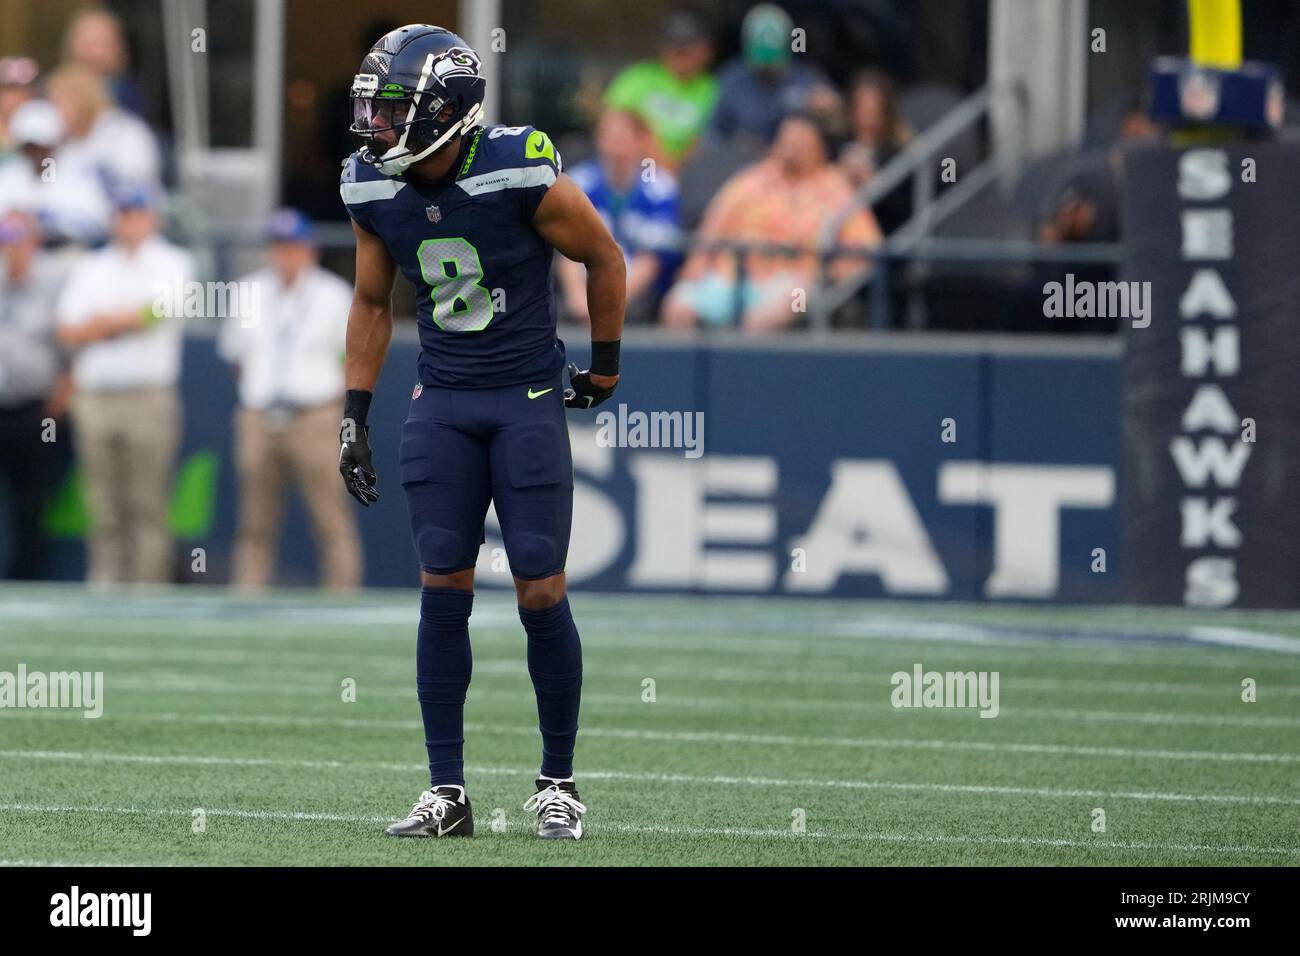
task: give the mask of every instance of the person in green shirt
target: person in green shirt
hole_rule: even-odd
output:
[[[717,83],[708,71],[713,55],[711,40],[698,19],[685,11],[668,17],[660,44],[659,59],[640,62],[626,68],[615,77],[605,94],[605,105],[611,109],[631,112],[641,117],[651,131],[661,154],[657,159],[674,169],[679,166],[709,122],[717,96]]]

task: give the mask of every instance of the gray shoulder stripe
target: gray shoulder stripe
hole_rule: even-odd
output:
[[[343,200],[346,204],[358,204],[372,201],[392,199],[407,183],[390,180],[377,180],[365,182],[345,182],[340,184],[340,193]]]
[[[556,180],[555,170],[547,165],[501,169],[461,179],[456,183],[468,196],[514,188],[529,188],[539,186],[550,187]]]

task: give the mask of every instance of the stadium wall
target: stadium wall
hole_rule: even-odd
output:
[[[1120,364],[1116,343],[1009,340],[997,336],[922,338],[883,341],[869,337],[820,344],[777,338],[769,345],[630,340],[623,351],[626,380],[613,401],[591,413],[570,415],[576,488],[569,577],[576,588],[618,591],[736,593],[977,600],[985,597],[1076,602],[1112,602],[1124,595],[1116,485],[1120,440]],[[227,580],[237,505],[231,443],[234,382],[208,336],[189,336],[184,353],[185,439],[172,517],[178,536],[178,577],[211,583]],[[395,341],[370,417],[382,500],[361,515],[369,586],[412,586],[418,578],[397,467],[399,433],[415,378],[416,344],[404,335]],[[51,512],[60,579],[81,577],[83,523],[73,474]],[[311,584],[316,570],[309,530],[300,502],[292,501],[282,542],[281,584]],[[510,586],[508,569],[491,513],[478,569],[481,587]],[[637,430],[637,413],[655,413],[690,447],[644,447],[654,429]],[[583,363],[586,349],[574,347],[570,357]]]

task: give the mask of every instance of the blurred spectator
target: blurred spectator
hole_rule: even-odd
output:
[[[83,11],[72,19],[65,35],[63,62],[88,69],[103,81],[113,101],[122,109],[138,115],[143,113],[143,100],[138,85],[128,73],[129,59],[122,21],[115,15],[104,8],[92,8]]]
[[[14,148],[9,131],[9,124],[12,116],[18,107],[35,96],[35,82],[39,74],[39,69],[35,61],[28,57],[0,57],[0,159]]]
[[[36,216],[48,243],[75,242],[98,244],[107,238],[111,213],[111,205],[101,180],[75,163],[67,164],[58,159],[58,148],[64,137],[64,124],[57,110],[46,100],[30,100],[16,110],[8,126],[18,152],[6,161],[0,161],[0,215],[16,210],[30,212]]]
[[[1160,129],[1148,117],[1139,97],[1134,97],[1120,125],[1119,138],[1108,147],[1086,151],[1061,160],[1062,171],[1052,180],[1038,214],[1037,235],[1040,242],[1051,244],[1102,242],[1118,242],[1121,238],[1123,170],[1125,151],[1134,144],[1156,138]],[[1041,324],[1041,289],[1049,282],[1064,281],[1067,273],[1072,274],[1075,282],[1106,282],[1115,279],[1115,265],[1108,263],[1062,263],[1040,262],[1032,270],[1029,300],[1035,305],[1028,317],[1035,327]],[[1110,333],[1118,328],[1118,320],[1113,317],[1078,317],[1054,320],[1055,331]]]
[[[770,144],[784,115],[807,106],[818,90],[833,91],[833,86],[818,69],[793,60],[791,18],[775,4],[762,3],[752,8],[742,22],[742,55],[724,65],[718,73],[718,98],[711,125],[712,133],[726,140],[740,136]]]
[[[896,89],[891,79],[883,72],[868,70],[858,75],[851,86],[849,104],[850,139],[840,152],[840,166],[856,190],[866,185],[880,168],[884,166],[910,142],[912,133],[899,111]],[[888,236],[911,217],[912,187],[910,177],[875,204],[873,208],[883,233]]]
[[[817,273],[817,242],[832,216],[844,210],[852,200],[852,190],[845,175],[830,162],[833,147],[817,115],[797,112],[783,121],[767,158],[734,177],[709,206],[696,239],[700,241],[764,242],[795,247],[795,253],[757,252],[745,256],[744,280],[738,289],[734,252],[700,249],[691,254],[664,306],[664,323],[670,327],[729,324],[739,304],[741,326],[757,332],[787,327],[798,319],[796,289],[810,296]],[[880,240],[880,231],[869,210],[862,210],[849,217],[838,235],[839,246],[875,246]],[[832,261],[831,273],[837,277],[865,263],[863,258],[845,256]]]
[[[674,168],[680,165],[708,124],[717,95],[717,83],[708,71],[713,55],[712,43],[699,20],[689,12],[676,12],[669,16],[660,40],[659,59],[640,62],[627,67],[615,77],[604,96],[607,109],[629,111],[643,120],[653,134],[660,161],[665,161]]]
[[[643,167],[650,131],[638,117],[627,111],[606,111],[596,129],[597,158],[573,168],[570,175],[591,200],[624,251],[627,264],[627,316],[630,323],[651,321],[680,261],[681,234],[679,227],[678,192],[676,181],[668,169]],[[556,263],[566,309],[575,320],[588,323],[585,270],[582,265],[561,257]]]
[[[171,542],[167,524],[171,485],[180,432],[180,409],[177,389],[181,352],[180,305],[169,292],[194,280],[191,255],[158,235],[157,193],[147,186],[120,187],[114,196],[113,241],[103,249],[86,255],[73,266],[56,308],[61,342],[75,351],[72,362],[74,390],[72,405],[76,442],[92,523],[89,552],[89,580],[95,584],[169,581],[171,574]]]
[[[68,378],[57,339],[54,305],[65,270],[59,256],[41,250],[41,236],[34,216],[15,212],[0,218],[0,480],[7,484],[12,548],[5,577],[20,579],[44,578],[45,537],[42,525],[56,466],[54,442],[59,432],[47,430],[47,419],[62,419],[68,396]]]
[[[60,165],[75,165],[100,174],[111,188],[118,184],[159,184],[161,173],[160,152],[154,134],[140,118],[114,105],[100,76],[83,66],[62,66],[49,76],[47,86],[50,99],[62,115],[68,136],[57,155]]]
[[[240,490],[239,519],[232,577],[237,587],[252,590],[265,587],[273,580],[286,487],[295,482],[301,490],[312,521],[323,583],[333,589],[355,588],[361,584],[362,560],[355,515],[342,485],[337,479],[337,432],[343,412],[345,336],[352,296],[351,285],[319,266],[313,225],[302,213],[287,209],[277,212],[269,225],[269,266],[240,280],[255,291],[252,314],[227,316],[218,345],[223,358],[238,367],[240,407],[237,414],[236,451]]]
[[[1116,241],[1119,237],[1121,183],[1125,150],[1135,143],[1150,141],[1158,135],[1159,127],[1149,119],[1141,102],[1135,98],[1120,125],[1119,138],[1109,146],[1081,153],[1068,159],[1061,174],[1054,181],[1039,217],[1038,236],[1040,241],[1052,243],[1090,241]]]

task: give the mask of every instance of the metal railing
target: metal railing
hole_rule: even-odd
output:
[[[961,173],[952,187],[935,198],[936,166],[941,152],[1002,105],[1023,124],[1026,106],[1024,90],[1018,83],[998,86],[984,85],[915,138],[863,186],[849,205],[826,222],[818,239],[824,265],[834,258],[825,253],[836,248],[841,230],[852,216],[873,207],[910,179],[913,193],[912,218],[882,242],[871,264],[837,281],[824,269],[809,303],[813,328],[829,328],[832,315],[868,284],[879,269],[872,287],[872,324],[879,329],[892,326],[890,302],[890,264],[905,257],[907,250],[925,238],[937,226],[995,181],[1013,176],[1019,167],[1018,135],[1005,137],[974,169]]]
[[[718,252],[735,257],[735,289],[730,327],[739,327],[744,310],[744,284],[752,270],[750,262],[752,256],[801,258],[813,253],[817,256],[819,273],[826,274],[835,260],[860,259],[864,264],[859,273],[871,275],[868,306],[869,326],[880,331],[894,327],[891,277],[903,264],[923,267],[935,262],[953,265],[1021,265],[1051,263],[1070,265],[1117,265],[1123,260],[1123,243],[1085,243],[1051,244],[1019,239],[949,238],[918,236],[896,244],[889,241],[877,247],[837,245],[817,250],[797,244],[751,240],[690,240],[683,251]],[[233,278],[232,264],[240,253],[264,244],[261,230],[249,228],[202,228],[192,221],[179,237],[196,253],[202,273]],[[326,250],[351,250],[355,238],[346,223],[322,223],[317,226],[319,244]],[[808,292],[808,327],[817,332],[827,332],[830,323],[818,321],[819,289],[811,282]]]

